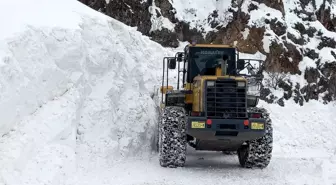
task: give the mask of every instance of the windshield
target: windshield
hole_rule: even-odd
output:
[[[199,74],[202,75],[207,75],[214,74],[216,66],[220,65],[221,60],[224,54],[228,55],[229,59],[228,60],[228,68],[227,73],[231,75],[235,73],[236,66],[235,63],[236,57],[235,48],[218,48],[196,47],[192,47],[191,46],[189,55],[190,54],[189,75],[187,80],[188,82],[192,82],[193,78]]]

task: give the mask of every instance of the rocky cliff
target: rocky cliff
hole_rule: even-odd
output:
[[[312,99],[328,102],[336,99],[336,0],[226,0],[210,0],[206,1],[196,0],[141,0],[115,0],[111,1],[99,0],[79,0],[83,3],[116,19],[136,28],[145,35],[149,36],[153,40],[167,47],[177,47],[180,41],[190,41],[194,40],[200,43],[221,43],[235,45],[240,52],[252,54],[259,53],[265,55],[266,76],[262,90],[262,98],[269,102],[276,102],[283,106],[285,99],[292,99],[301,105]]]

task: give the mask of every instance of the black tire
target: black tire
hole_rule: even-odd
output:
[[[184,108],[180,107],[165,107],[162,113],[161,120],[159,127],[159,159],[161,167],[171,167],[169,168],[183,167],[185,163],[186,159],[187,140],[186,131],[186,117]]]
[[[249,108],[249,111],[261,113],[266,122],[265,126],[266,132],[264,136],[255,140],[249,141],[248,140],[247,145],[243,145],[239,148],[237,152],[239,160],[239,162],[242,167],[249,168],[259,168],[261,169],[267,167],[269,164],[272,156],[273,144],[273,133],[272,122],[270,118],[269,114],[267,110],[263,108],[253,107],[254,108]]]

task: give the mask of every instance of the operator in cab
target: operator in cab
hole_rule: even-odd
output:
[[[216,75],[216,68],[220,68],[222,72],[221,71],[221,76],[228,75],[234,75],[235,73],[235,61],[229,60],[229,56],[225,54],[224,54],[220,57],[217,56],[216,55],[215,60],[207,60],[206,65],[205,69],[204,67],[203,75]]]

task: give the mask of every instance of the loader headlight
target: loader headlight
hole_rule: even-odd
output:
[[[238,82],[237,85],[239,87],[245,87],[246,85],[246,83],[244,82]]]
[[[210,87],[214,86],[215,85],[215,81],[207,81],[207,86]]]

